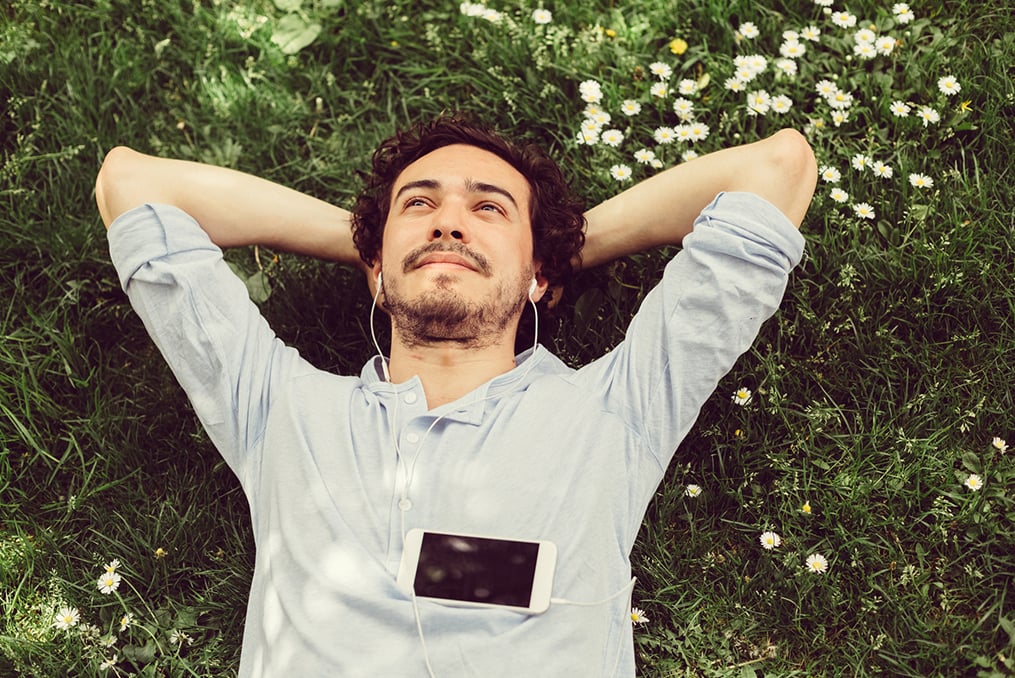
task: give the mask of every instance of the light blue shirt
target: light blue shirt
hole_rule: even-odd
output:
[[[404,531],[412,528],[554,541],[559,551],[553,598],[586,603],[611,599],[593,607],[556,603],[538,617],[500,610],[451,608],[419,600],[419,621],[437,678],[509,676],[634,676],[635,665],[627,586],[631,576],[629,556],[646,509],[674,451],[693,424],[701,406],[780,304],[789,273],[802,257],[803,238],[778,209],[751,193],[720,194],[703,212],[658,286],[647,295],[625,338],[612,352],[576,371],[539,346],[518,356],[518,366],[450,404],[429,411],[418,377],[396,385],[383,380],[376,357],[356,376],[341,376],[316,369],[276,337],[198,223],[177,208],[148,204],[122,215],[109,229],[110,250],[125,292],[188,395],[209,436],[238,477],[250,503],[256,558],[246,617],[240,677],[414,677],[427,675],[412,602],[395,584]]]

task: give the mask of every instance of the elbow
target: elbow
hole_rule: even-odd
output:
[[[94,188],[96,204],[106,228],[124,211],[120,198],[123,194],[123,185],[132,172],[130,168],[138,154],[134,151],[124,146],[117,146],[107,153],[97,174]]]
[[[771,137],[772,146],[769,161],[769,169],[773,172],[771,176],[780,177],[782,200],[780,206],[793,223],[799,227],[802,222],[813,197],[817,182],[817,162],[813,151],[805,136],[795,129],[783,129]]]

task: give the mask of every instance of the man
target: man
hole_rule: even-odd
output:
[[[244,636],[240,676],[632,676],[635,668],[629,609],[631,550],[648,503],[699,408],[777,307],[804,245],[798,231],[817,181],[814,158],[803,136],[787,129],[759,142],[713,153],[657,174],[589,211],[581,264],[587,267],[655,245],[683,243],[660,283],[646,298],[621,345],[597,361],[573,371],[540,347],[513,355],[519,316],[563,278],[581,243],[581,216],[544,157],[452,116],[400,134],[382,145],[354,214],[285,188],[235,171],[113,149],[101,168],[95,192],[122,285],[192,401],[211,438],[239,478],[249,500],[257,550]],[[364,266],[393,323],[390,355],[369,361],[358,378],[316,370],[277,340],[221,259],[220,247],[256,243]],[[558,552],[550,608],[540,616],[495,609],[461,609],[417,599],[396,584],[406,531],[413,528],[554,542]]]

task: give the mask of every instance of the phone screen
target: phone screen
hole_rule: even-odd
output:
[[[451,600],[521,607],[529,607],[531,599],[539,549],[538,542],[519,541],[426,532],[422,539],[414,583],[415,595]]]

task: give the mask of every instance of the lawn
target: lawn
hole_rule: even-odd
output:
[[[550,148],[590,206],[666,167],[791,126],[806,133],[819,161],[818,190],[803,227],[809,246],[776,316],[711,397],[651,505],[635,549],[635,640],[641,676],[1015,676],[1015,451],[1015,369],[1015,193],[1009,153],[1015,134],[1015,8],[1010,3],[763,0],[455,4],[401,0],[7,0],[0,16],[0,676],[220,676],[235,673],[253,554],[246,500],[129,306],[112,269],[92,192],[103,154],[115,146],[241,168],[349,208],[375,145],[398,127],[449,109],[466,110]],[[226,253],[276,331],[319,367],[354,374],[371,354],[366,283],[356,271],[259,247]],[[539,333],[570,364],[579,365],[612,348],[674,250],[647,252],[579,274]]]

